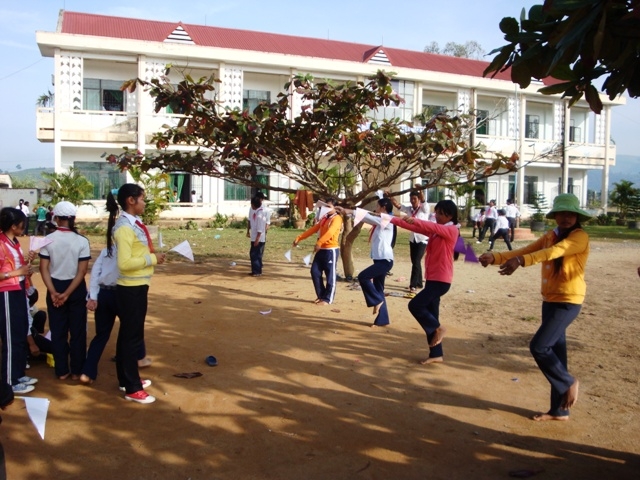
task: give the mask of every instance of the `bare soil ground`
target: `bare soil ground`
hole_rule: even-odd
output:
[[[640,471],[639,305],[638,242],[593,242],[588,269],[588,295],[581,314],[568,331],[570,371],[581,380],[581,395],[569,422],[532,422],[529,416],[548,407],[549,386],[528,352],[528,342],[538,325],[540,313],[539,267],[518,270],[512,277],[501,277],[494,268],[458,261],[452,290],[442,299],[441,321],[449,328],[443,364],[419,366],[427,351],[424,335],[407,310],[405,297],[387,297],[392,321],[388,328],[371,329],[372,310],[365,308],[361,292],[341,281],[335,305],[316,307],[308,270],[296,256],[293,263],[267,262],[263,278],[248,278],[248,259],[213,259],[205,263],[173,262],[158,268],[153,280],[146,329],[147,346],[154,365],[140,372],[154,384],[147,390],[159,399],[152,406],[129,403],[119,393],[111,356],[115,350],[115,331],[103,357],[97,381],[90,387],[57,379],[45,363],[34,363],[28,374],[41,379],[32,395],[51,399],[44,442],[29,421],[22,400],[4,411],[0,435],[6,451],[8,479],[456,479],[506,479],[512,471],[542,479],[637,479]],[[405,293],[410,265],[399,260],[387,282],[388,292]],[[203,372],[200,378],[175,378],[174,373]],[[210,368],[203,360],[215,354],[220,365]],[[365,268],[369,260],[361,259],[356,267]],[[94,332],[91,313],[88,336]],[[399,243],[395,251],[409,248]]]

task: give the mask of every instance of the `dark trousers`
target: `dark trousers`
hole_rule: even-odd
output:
[[[516,223],[516,218],[514,217],[507,217],[509,223],[510,237],[510,241],[513,242],[514,240],[515,231]]]
[[[487,231],[492,232],[495,225],[495,219],[491,218],[485,218],[484,224],[482,229],[479,235],[478,240],[480,242],[482,242],[485,237]]]
[[[59,377],[67,374],[80,375],[86,358],[86,336],[87,332],[86,285],[83,281],[71,294],[65,303],[59,307],[54,307],[49,291],[46,298],[51,336],[51,347],[55,365],[55,374]],[[60,280],[52,278],[53,284],[57,292],[64,292],[73,280]]]
[[[499,229],[490,237],[489,242],[489,249],[492,250],[496,239],[500,238],[504,239],[505,242],[509,250],[513,250],[509,238],[509,230],[505,228],[503,229]]]
[[[251,241],[250,254],[251,268],[252,274],[262,274],[263,262],[263,255],[265,246],[265,242],[259,242],[257,247],[253,244],[255,243]]]
[[[124,286],[118,285],[116,289],[117,307],[120,319],[120,326],[116,348],[116,368],[119,385],[125,387],[126,393],[134,393],[143,389],[138,370],[138,353],[144,343],[144,326],[148,302],[149,285],[133,286]]]
[[[34,231],[34,235],[45,235],[45,225],[46,221],[42,220],[44,221],[36,221],[35,224]]]
[[[316,252],[311,267],[311,276],[317,299],[322,300],[330,304],[334,302],[336,290],[336,267],[339,256],[339,248],[332,249],[321,249]],[[323,279],[323,273],[326,278],[326,285]]]
[[[477,229],[478,233],[479,234],[482,228],[483,224],[482,222],[478,222],[474,221],[472,227],[472,238],[475,238]]]
[[[530,350],[538,366],[551,385],[550,406],[549,414],[553,416],[569,416],[569,411],[561,408],[564,395],[574,382],[574,378],[569,374],[567,366],[566,329],[578,315],[582,306],[577,304],[542,302],[542,324],[530,342]]]
[[[2,342],[2,350],[1,381],[10,385],[18,384],[18,379],[24,376],[28,350],[27,346],[28,324],[26,296],[23,282],[20,290],[0,292],[0,338]]]
[[[410,242],[410,256],[412,267],[410,281],[410,288],[414,288],[419,289],[423,288],[423,280],[422,261],[428,244],[419,242]]]
[[[440,298],[450,290],[450,283],[426,280],[425,288],[421,291],[409,302],[408,307],[410,312],[418,322],[426,334],[428,344],[432,341],[436,330],[440,327],[439,316],[439,312]],[[440,344],[434,347],[429,347],[430,352],[429,358],[443,357],[442,341]]]
[[[381,326],[390,324],[386,301],[384,293],[385,281],[387,274],[393,268],[393,261],[383,260],[374,260],[372,265],[361,271],[358,275],[358,279],[364,295],[367,307],[372,307],[382,303],[376,318],[373,324]]]
[[[106,289],[101,288],[98,295],[97,304],[94,317],[96,333],[89,346],[86,359],[82,373],[95,380],[98,373],[98,364],[104,350],[109,340],[115,321],[116,316],[118,315],[116,290]]]

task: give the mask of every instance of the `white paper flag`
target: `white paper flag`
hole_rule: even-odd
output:
[[[311,261],[312,255],[313,254],[309,254],[303,258],[303,260],[306,266],[309,266]]]
[[[162,232],[158,232],[158,247],[160,248],[164,248],[165,246],[165,244],[163,242]]]
[[[315,205],[316,208],[328,207],[330,206],[326,203],[320,200],[318,200]]]
[[[194,256],[190,245],[187,239],[181,243],[171,249],[171,250],[176,252],[184,256],[189,259],[193,262],[194,260]]]
[[[284,253],[285,258],[290,262],[292,261],[291,256],[291,252],[292,254],[291,250],[288,250],[288,251]]]
[[[22,399],[25,401],[26,409],[30,419],[41,437],[44,441],[45,435],[45,427],[47,414],[50,402],[48,398],[29,397],[17,396],[14,398]]]
[[[366,209],[356,208],[354,218],[354,226],[358,225],[363,219],[366,215],[368,213]]]
[[[326,206],[322,206],[320,210],[318,219],[321,219],[325,217],[327,213],[328,213],[331,211],[331,207]]]
[[[381,199],[384,198],[384,191],[380,189],[381,190],[377,190],[376,194],[380,200]]]
[[[30,238],[30,243],[29,250],[32,251],[36,251],[49,244],[54,240],[52,240],[46,237],[41,237],[33,236],[31,237]]]
[[[385,213],[381,213],[381,219],[380,226],[383,230],[391,221],[392,215],[387,214]]]

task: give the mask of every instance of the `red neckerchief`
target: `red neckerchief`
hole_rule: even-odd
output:
[[[149,232],[147,228],[141,221],[136,219],[135,224],[141,228],[145,234],[146,237],[148,242],[148,247],[150,251],[150,253],[154,253],[154,249],[151,237]]]
[[[414,209],[413,207],[411,210],[411,216],[415,218],[418,212],[422,206],[422,202],[419,206]]]
[[[372,237],[377,227],[377,225],[373,225],[370,232],[368,243],[371,243]]]
[[[262,210],[262,207],[260,207],[260,208],[254,211],[253,216],[253,220],[256,220],[257,216],[257,213]]]
[[[61,226],[57,227],[56,231],[67,232],[73,232],[72,230],[66,227],[59,227]]]
[[[328,213],[328,214],[324,215],[326,216],[320,221],[321,227],[325,225],[328,221],[336,215],[335,211],[333,214]]]

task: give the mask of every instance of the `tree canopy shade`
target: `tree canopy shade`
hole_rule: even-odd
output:
[[[371,202],[379,189],[387,190],[409,177],[422,179],[425,188],[450,183],[467,183],[516,169],[517,155],[492,154],[490,158],[484,158],[484,147],[468,145],[467,140],[475,124],[474,115],[439,113],[419,126],[396,118],[374,121],[372,113],[379,109],[396,107],[404,102],[393,90],[390,76],[381,71],[366,82],[347,82],[336,84],[329,81],[315,81],[309,76],[297,76],[285,85],[276,102],[259,104],[252,112],[225,109],[215,99],[215,77],[194,80],[188,75],[175,87],[166,76],[147,82],[139,79],[125,82],[123,88],[134,89],[141,83],[155,99],[156,113],[167,106],[184,114],[176,126],[154,135],[153,141],[158,151],[146,155],[127,149],[119,155],[110,155],[106,159],[124,169],[138,165],[144,172],[155,168],[165,172],[177,171],[205,175],[259,188],[265,188],[258,177],[258,172],[280,173],[297,183],[292,185],[270,184],[268,189],[290,194],[302,187],[311,191],[318,197],[337,197],[343,205],[353,207]],[[341,250],[347,277],[353,272],[350,247],[360,228],[351,236],[351,224],[347,221]],[[396,190],[395,196],[413,189],[412,185],[405,190]]]
[[[495,74],[510,68],[512,81],[525,89],[533,79],[554,78],[559,83],[541,88],[540,92],[546,94],[562,94],[570,99],[571,106],[584,95],[592,110],[597,113],[601,112],[602,104],[593,81],[604,76],[603,90],[611,100],[626,91],[632,97],[640,96],[640,0],[545,0],[543,5],[535,5],[531,7],[527,18],[523,8],[519,24],[515,18],[505,16],[500,23],[500,28],[509,43],[489,53],[497,55],[485,70],[484,75]]]

